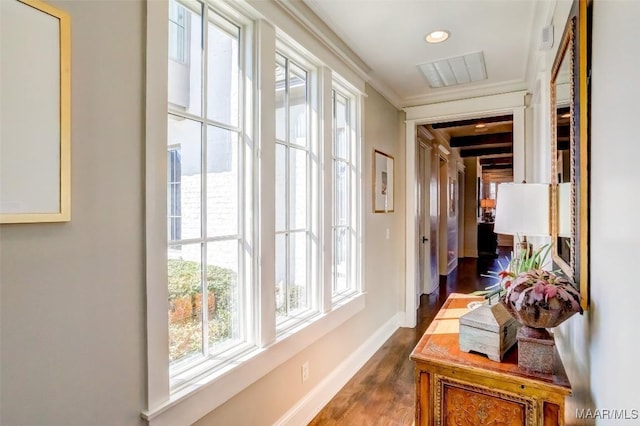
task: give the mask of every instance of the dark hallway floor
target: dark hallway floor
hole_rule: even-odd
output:
[[[426,295],[422,295],[417,313],[417,325],[415,329],[403,328],[398,329],[360,370],[320,412],[309,425],[412,425],[414,420],[414,366],[409,356],[414,347],[450,293],[454,292],[467,293],[482,289],[493,283],[492,279],[480,276],[490,270],[498,270],[498,259],[479,258],[461,258],[457,268],[449,275],[440,277],[439,291]],[[506,264],[503,258],[502,265]]]

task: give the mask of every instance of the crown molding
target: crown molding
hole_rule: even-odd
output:
[[[403,104],[402,99],[391,88],[376,77],[369,65],[358,56],[326,23],[308,6],[301,0],[274,0],[283,10],[313,35],[334,54],[339,58],[353,71],[361,78],[370,85],[395,107],[400,110]]]

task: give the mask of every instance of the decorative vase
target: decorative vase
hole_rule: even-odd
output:
[[[546,330],[557,326],[581,310],[575,304],[553,297],[542,303],[521,304],[519,307],[514,300],[518,300],[519,294],[518,289],[513,289],[508,301],[504,296],[500,298],[500,302],[517,321],[522,324],[517,334],[518,346],[518,366],[529,371],[547,374],[552,374],[553,370],[555,347],[554,337]]]

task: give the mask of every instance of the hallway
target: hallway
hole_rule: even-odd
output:
[[[310,426],[329,425],[381,425],[412,425],[414,418],[414,367],[409,355],[432,320],[450,293],[454,292],[467,293],[483,289],[494,281],[480,276],[488,271],[498,269],[498,259],[478,258],[459,258],[459,265],[447,276],[440,276],[439,291],[429,295],[422,295],[417,313],[417,325],[415,329],[403,328],[398,329],[360,370],[320,412],[309,424]],[[506,264],[503,255],[508,250],[501,250],[502,264]]]

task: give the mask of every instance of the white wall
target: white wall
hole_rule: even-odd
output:
[[[593,5],[591,102],[590,217],[590,309],[584,316],[576,315],[556,330],[556,337],[573,386],[574,396],[569,399],[569,409],[588,408],[603,410],[628,410],[625,414],[631,416],[634,409],[638,412],[637,384],[640,380],[640,371],[638,367],[640,330],[635,319],[640,292],[637,282],[636,264],[640,239],[639,202],[635,196],[640,180],[640,169],[636,166],[640,153],[640,146],[637,142],[637,103],[640,98],[640,86],[637,82],[640,66],[636,40],[640,37],[640,28],[637,24],[640,13],[640,2],[628,1],[595,0]],[[600,416],[587,422],[605,425],[624,423],[605,417],[601,411]],[[566,417],[575,421],[575,412],[569,411]],[[630,425],[635,420],[626,420]]]
[[[637,196],[640,179],[637,115],[640,86],[637,79],[640,74],[640,58],[637,41],[640,37],[640,1],[596,1],[593,7],[593,37],[591,151],[591,304],[591,387],[596,408],[639,408],[637,386],[640,381],[640,347],[634,343],[640,341],[640,328],[636,322],[637,303],[640,298],[640,287],[637,282],[638,245],[640,241],[639,201]]]
[[[70,14],[72,39],[71,104],[71,221],[67,223],[0,225],[1,355],[1,425],[6,426],[41,425],[141,425],[140,410],[144,407],[145,377],[144,342],[144,250],[143,194],[144,88],[145,10],[143,1],[79,1],[50,1]]]

